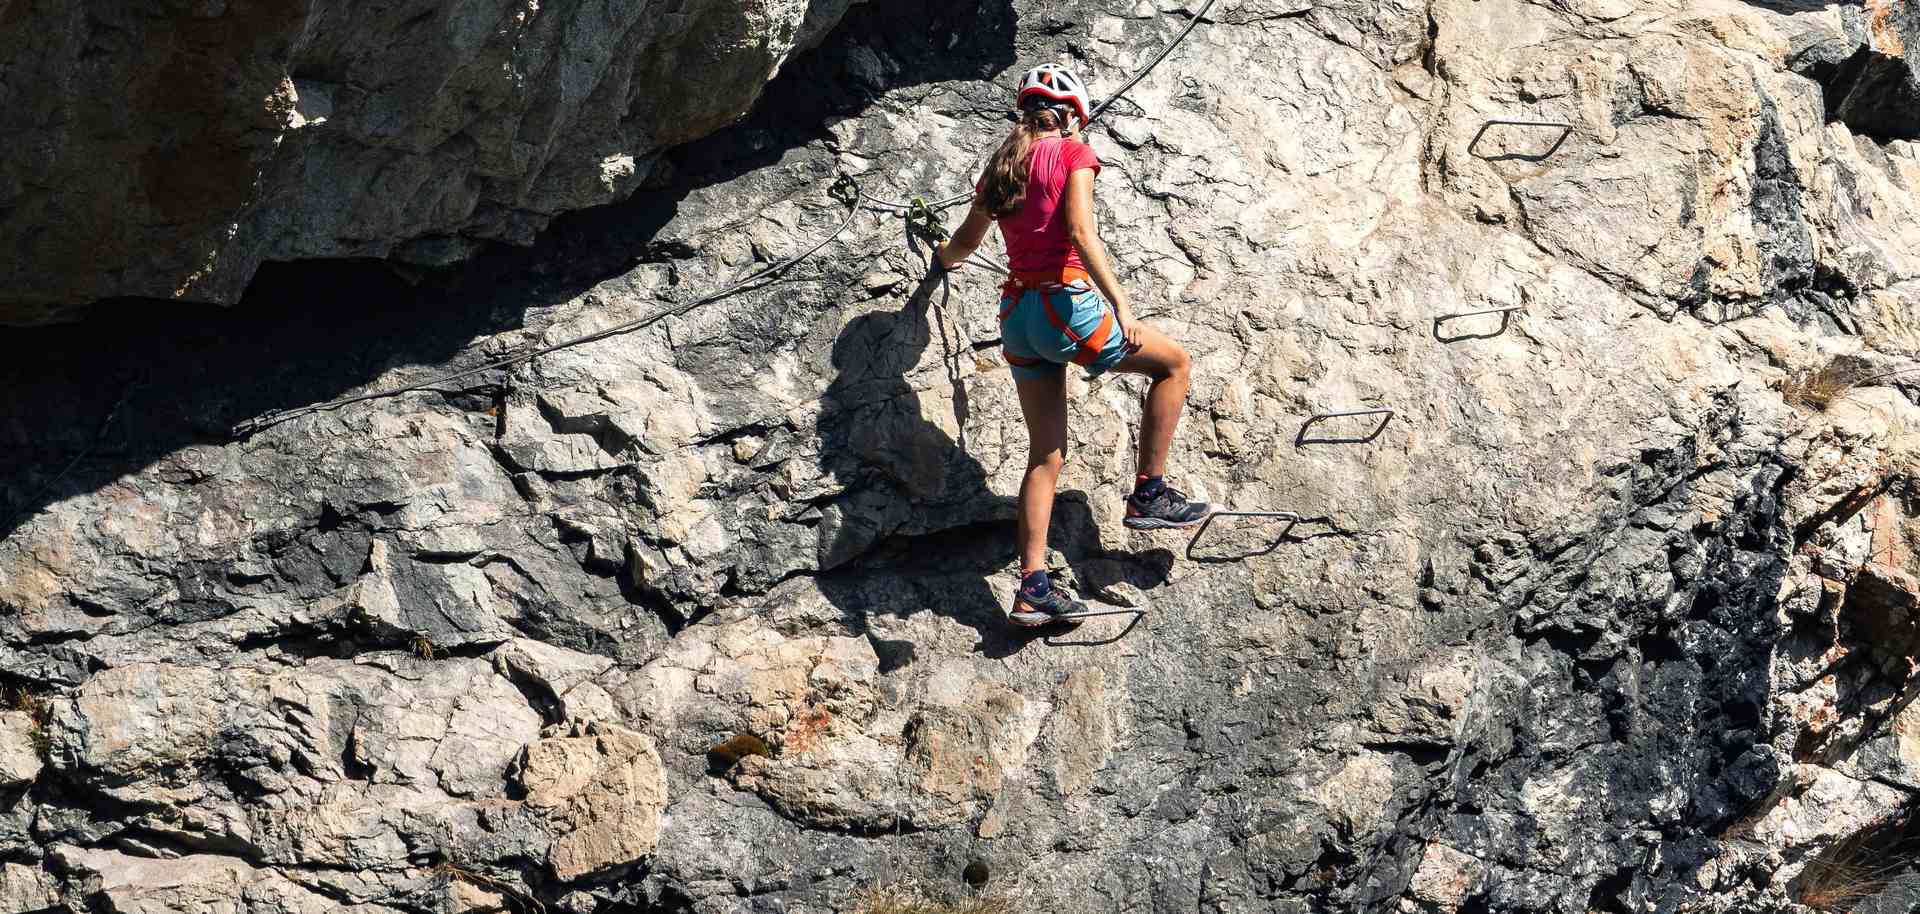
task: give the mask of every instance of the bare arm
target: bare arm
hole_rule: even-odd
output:
[[[971,206],[965,219],[949,240],[935,249],[935,256],[943,268],[951,270],[963,261],[979,246],[993,222],[991,215],[976,201]]]
[[[1098,234],[1093,205],[1093,188],[1095,169],[1082,167],[1069,174],[1065,197],[1065,205],[1069,236],[1097,288],[1113,305],[1129,345],[1137,347],[1130,302],[1112,270],[1104,245]]]

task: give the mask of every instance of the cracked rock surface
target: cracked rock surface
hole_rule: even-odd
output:
[[[1175,485],[1221,505],[1298,512],[1296,526],[1224,517],[1198,546],[1120,526],[1144,387],[1138,378],[1072,379],[1071,446],[1050,542],[1057,575],[1101,608],[1146,608],[1047,635],[1010,629],[1012,512],[1027,439],[995,342],[994,278],[975,268],[932,278],[894,213],[861,212],[840,240],[772,282],[624,334],[430,389],[301,416],[233,441],[226,429],[252,416],[441,374],[664,311],[807,248],[848,216],[825,189],[843,171],[883,201],[956,194],[1005,130],[1006,84],[1033,62],[1071,61],[1101,95],[1158,52],[1189,11],[1074,1],[856,6],[816,51],[787,61],[747,121],[659,155],[672,176],[617,206],[560,218],[530,249],[490,252],[458,271],[395,274],[364,263],[265,268],[232,314],[118,306],[103,320],[0,339],[0,669],[0,899],[19,910],[831,912],[865,886],[911,878],[943,896],[1003,895],[1022,912],[1736,912],[1901,907],[1920,792],[1920,499],[1913,353],[1920,349],[1920,114],[1898,102],[1913,8],[1710,0],[1378,3],[1227,0],[1094,131],[1102,229],[1139,311],[1194,355],[1194,380],[1172,459]],[[1884,879],[1836,887],[1865,858]]]
[[[15,153],[0,159],[1,326],[74,319],[94,299],[128,296],[233,304],[263,261],[382,256],[426,265],[457,261],[483,241],[526,242],[557,213],[622,199],[660,174],[661,151],[712,132],[743,114],[788,56],[817,42],[854,0],[701,0],[697,2],[518,0],[367,2],[363,0],[224,0],[131,6],[107,0],[48,3],[12,0],[0,7],[0,142]]]

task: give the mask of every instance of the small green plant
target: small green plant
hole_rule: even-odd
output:
[[[424,635],[415,635],[411,642],[411,649],[414,654],[421,659],[431,661],[441,654],[440,650],[432,640]]]
[[[1817,368],[1796,370],[1789,373],[1781,386],[1782,397],[1787,404],[1823,411],[1866,378],[1853,360],[1836,358]]]
[[[1017,910],[1012,901],[1004,896],[976,896],[953,900],[933,897],[914,884],[905,882],[896,882],[865,888],[855,895],[850,907],[845,909],[844,914],[1016,914]]]

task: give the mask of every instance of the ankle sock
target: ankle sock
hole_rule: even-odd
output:
[[[1022,577],[1021,592],[1025,595],[1038,598],[1048,595],[1051,589],[1050,580],[1047,573],[1044,569],[1024,573]]]
[[[1140,474],[1136,476],[1135,496],[1144,498],[1156,495],[1165,488],[1164,476]]]

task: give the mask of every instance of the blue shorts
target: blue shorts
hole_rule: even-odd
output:
[[[1028,289],[1020,294],[1017,302],[1011,295],[999,301],[1003,350],[1015,379],[1033,380],[1059,374],[1081,351],[1081,347],[1049,318],[1048,307],[1076,336],[1085,339],[1094,334],[1112,308],[1101,294],[1089,286],[1077,282],[1049,292]],[[1115,367],[1127,354],[1124,336],[1116,316],[1106,340],[1090,362],[1083,361],[1089,376],[1097,376]]]

